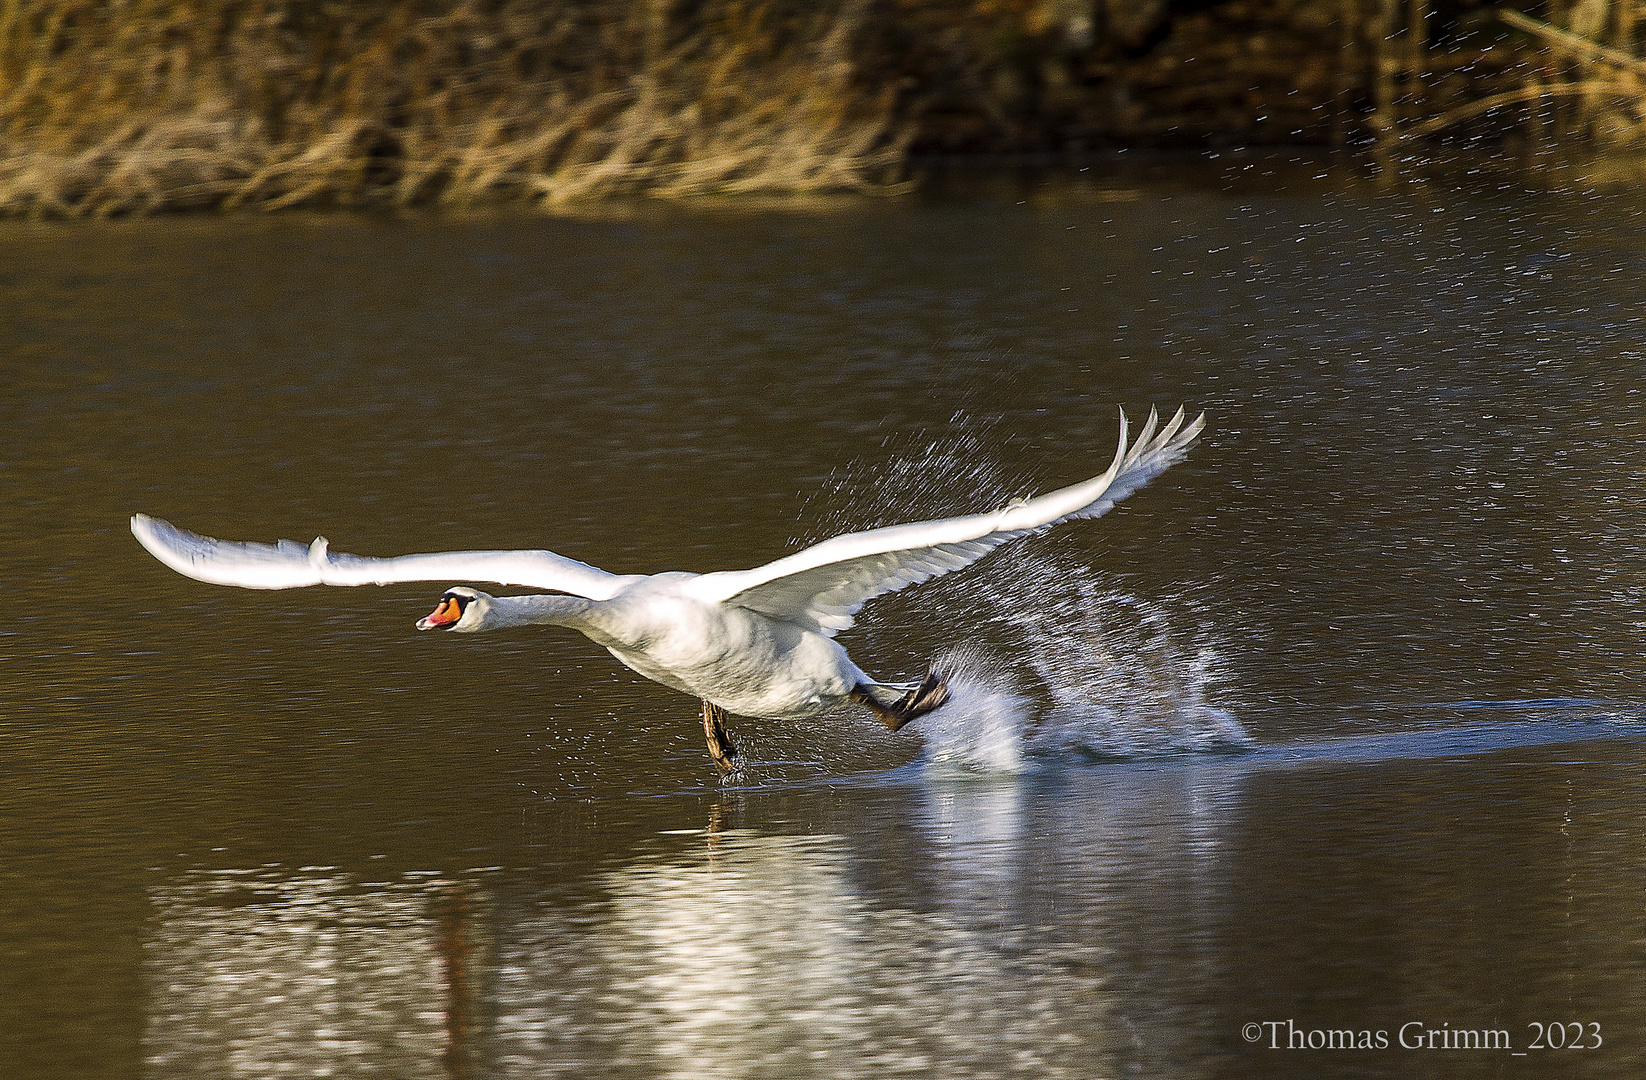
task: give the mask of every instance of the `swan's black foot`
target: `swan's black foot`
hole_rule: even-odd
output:
[[[703,725],[708,751],[722,774],[730,773],[734,767],[737,750],[725,726],[726,711],[705,699],[702,702]]]
[[[921,683],[890,702],[878,700],[869,686],[859,686],[851,695],[870,709],[888,729],[895,732],[911,721],[932,711],[948,700],[949,694],[946,679],[934,670],[929,672]]]

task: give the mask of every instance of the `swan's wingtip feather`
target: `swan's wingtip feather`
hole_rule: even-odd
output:
[[[1123,406],[1119,410],[1119,433],[1116,454],[1109,468],[1109,473],[1117,473],[1125,461],[1130,446],[1129,429],[1129,421]]]
[[[1180,406],[1155,437],[1152,445],[1147,448],[1150,453],[1164,450],[1179,451],[1187,450],[1198,438],[1205,428],[1206,415],[1203,410],[1191,421],[1187,420],[1186,408]]]
[[[131,517],[131,530],[140,545],[165,566],[186,576],[201,578],[194,565],[196,560],[190,548],[198,546],[190,544],[189,540],[201,540],[161,519],[138,513]]]
[[[226,542],[193,533],[160,519],[136,513],[132,519],[132,531],[141,546],[165,566],[186,577],[212,584],[229,585],[253,589],[282,589],[321,583],[319,577],[309,563],[307,545],[295,545],[302,554],[291,552],[289,540],[276,545]]]
[[[141,540],[148,538],[155,538],[161,529],[174,529],[165,521],[140,512],[132,515],[130,521],[130,528],[134,536]]]
[[[1158,413],[1155,407],[1151,405],[1145,421],[1132,445],[1132,455],[1136,456],[1146,452],[1152,446],[1158,424]]]
[[[143,513],[134,513],[130,520],[130,528],[133,535],[145,549],[164,561],[162,553],[174,551],[180,546],[177,538],[188,535],[166,521]]]
[[[1159,439],[1163,444],[1172,442],[1183,425],[1185,417],[1185,410],[1180,406],[1165,423],[1160,432]]]

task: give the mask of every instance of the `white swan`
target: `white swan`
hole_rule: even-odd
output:
[[[553,594],[498,597],[464,587],[450,588],[417,628],[469,632],[534,623],[571,627],[608,649],[620,662],[652,680],[701,698],[708,747],[720,768],[729,770],[735,751],[724,729],[725,712],[761,718],[806,717],[850,699],[869,707],[892,731],[942,704],[948,695],[944,678],[933,670],[916,686],[878,683],[856,666],[834,636],[849,627],[866,600],[966,566],[1004,543],[1070,519],[1096,517],[1181,459],[1203,428],[1203,415],[1185,426],[1182,409],[1161,429],[1154,411],[1130,445],[1126,417],[1121,412],[1119,446],[1109,470],[1089,480],[987,513],[880,528],[836,537],[754,569],[700,574],[615,575],[547,551],[456,552],[375,559],[330,552],[323,537],[308,545],[227,542],[199,536],[143,514],[133,516],[130,527],[139,542],[162,563],[198,581],[261,589],[458,579],[553,590]]]

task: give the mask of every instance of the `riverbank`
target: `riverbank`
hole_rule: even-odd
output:
[[[1388,163],[1444,147],[1586,141],[1625,149],[1639,145],[1646,129],[1634,3],[1602,4],[1604,24],[1581,22],[1594,3],[1571,5],[1516,26],[1485,5],[1296,0],[1168,3],[1163,0],[990,0],[940,5],[921,0],[556,2],[413,0],[348,5],[302,0],[133,0],[118,5],[71,0],[13,0],[0,8],[0,215],[76,217],[193,209],[407,206],[526,202],[550,208],[605,196],[901,190],[910,160],[1019,153],[1067,155],[1106,149],[1295,145],[1374,153]]]

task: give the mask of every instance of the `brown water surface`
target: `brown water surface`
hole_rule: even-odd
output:
[[[8,1077],[441,1076],[1639,1076],[1646,1060],[1646,789],[1641,662],[1646,536],[1646,216],[1626,197],[1384,192],[1310,182],[1105,184],[1073,174],[918,201],[652,211],[589,221],[252,218],[0,227],[0,588],[0,1074]],[[723,786],[703,750],[695,702],[633,676],[580,636],[544,629],[462,637],[413,631],[445,583],[262,593],[203,585],[163,569],[127,533],[137,510],[222,538],[312,538],[361,554],[541,546],[621,572],[750,567],[835,530],[977,508],[1098,472],[1112,451],[1118,404],[1138,415],[1152,403],[1207,411],[1209,433],[1188,460],[1099,522],[1068,525],[964,574],[874,604],[844,641],[876,673],[908,674],[959,641],[976,708],[890,735],[855,713],[792,726],[733,718],[753,765]],[[1399,1045],[1430,1030],[1507,1031],[1510,1047],[1448,1051]],[[1385,1035],[1385,1049],[1309,1049],[1327,1031]],[[1532,1049],[1540,1025],[1571,1023],[1586,1049]]]

